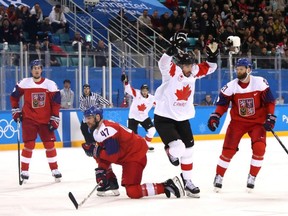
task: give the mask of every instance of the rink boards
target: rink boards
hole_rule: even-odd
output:
[[[61,121],[59,127],[55,132],[57,142],[56,143],[56,147],[75,147],[80,146],[83,141],[83,137],[80,130],[80,127],[83,116],[81,111],[73,109],[74,110],[61,110],[60,115]],[[196,140],[222,139],[224,137],[226,129],[230,120],[230,115],[223,115],[218,128],[215,132],[211,132],[207,127],[207,123],[210,113],[214,112],[215,108],[214,106],[200,107],[196,107],[196,117],[190,120],[191,126]],[[0,111],[0,150],[12,150],[17,149],[17,133],[18,135],[17,125],[13,120],[10,111]],[[280,105],[276,107],[275,115],[277,116],[277,121],[275,127],[277,134],[281,136],[288,136],[288,105]],[[123,125],[127,125],[128,114],[129,110],[128,108],[110,108],[104,110],[104,118],[118,122]],[[37,143],[36,148],[44,148],[38,136],[36,141]],[[145,131],[140,125],[138,132],[141,136],[145,136]],[[158,134],[156,133],[152,141],[153,142],[161,142]],[[153,121],[153,108],[149,114]],[[271,132],[266,135],[272,136]],[[20,138],[22,133],[20,129]],[[20,140],[22,146],[22,137]]]

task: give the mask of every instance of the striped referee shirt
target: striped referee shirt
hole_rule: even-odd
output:
[[[83,113],[86,109],[88,109],[93,106],[94,106],[98,107],[103,108],[104,105],[110,106],[110,102],[106,99],[103,98],[103,97],[96,93],[92,92],[90,92],[90,94],[88,96],[84,95],[84,94],[80,96],[79,105],[80,103],[80,109]]]

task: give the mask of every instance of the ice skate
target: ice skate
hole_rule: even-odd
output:
[[[198,198],[200,198],[199,192],[200,194],[200,189],[193,184],[191,180],[186,180],[183,178],[183,174],[182,173],[180,174],[183,181],[184,189],[186,191],[186,195],[189,197]]]
[[[61,180],[62,174],[57,170],[59,169],[56,169],[52,170],[52,175],[55,179],[55,182],[61,182]]]
[[[168,197],[166,198],[170,198],[171,194],[171,193],[175,195],[177,198],[181,198],[179,197],[184,196],[184,190],[178,177],[176,176],[172,179],[168,179],[168,180],[164,182],[164,186],[165,190],[164,189],[165,195]]]
[[[256,177],[251,175],[252,174],[248,174],[247,185],[247,192],[252,192],[254,188],[255,184],[255,181]]]
[[[20,178],[21,176],[22,182],[23,184],[27,183],[27,181],[29,178],[29,172],[27,171],[21,171]]]
[[[175,166],[177,166],[181,163],[179,163],[179,159],[175,157],[172,156],[169,152],[169,146],[165,146],[165,150],[170,162]]]
[[[213,186],[214,184],[214,191],[217,193],[221,191],[222,185],[223,177],[218,174],[216,174],[216,177],[215,175]]]
[[[97,188],[97,196],[104,197],[115,196],[119,196],[120,194],[118,188],[119,190],[119,187],[117,179],[110,179],[108,184],[106,186],[100,187]]]

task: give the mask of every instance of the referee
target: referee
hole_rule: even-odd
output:
[[[80,110],[84,113],[84,111],[88,109],[93,106],[95,106],[99,108],[103,108],[105,105],[108,106],[112,106],[112,105],[109,101],[105,99],[97,93],[91,92],[89,84],[84,84],[83,89],[83,95],[80,96],[80,100],[79,102],[80,106]],[[83,135],[86,143],[91,143],[95,142],[93,136],[89,131],[89,129],[87,123],[85,122],[85,118],[83,115],[83,119],[81,123],[81,127],[80,128]]]

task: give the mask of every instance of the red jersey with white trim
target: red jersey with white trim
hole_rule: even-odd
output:
[[[169,118],[173,119],[177,121],[182,121],[187,120],[195,116],[195,110],[193,102],[194,102],[195,84],[196,80],[214,72],[217,67],[217,63],[203,62],[199,64],[194,64],[192,68],[192,74],[188,77],[184,76],[181,68],[172,62],[172,57],[164,53],[158,63],[158,65],[162,74],[162,83],[157,89],[155,93],[156,105],[154,113],[160,116]]]
[[[96,158],[98,164],[100,168],[108,169],[111,163],[122,165],[126,163],[126,162],[137,161],[145,156],[148,150],[147,142],[140,136],[136,134],[130,129],[115,122],[108,120],[103,120],[99,127],[93,131],[93,136],[98,145],[104,148],[100,153],[99,157]],[[109,152],[105,150],[109,148],[114,149]],[[113,139],[113,142],[109,142],[107,141]],[[109,147],[104,145],[114,145]]]
[[[275,100],[270,90],[268,82],[264,78],[250,75],[250,82],[246,84],[241,82],[237,79],[232,80],[226,85],[222,88],[216,104],[216,112],[222,116],[227,110],[231,101],[232,107],[230,112],[231,120],[244,121],[246,122],[261,123],[261,124],[265,122],[267,114],[274,114],[275,104]]]
[[[41,81],[35,83],[32,77],[28,78],[25,78],[18,83],[16,85],[10,97],[10,100],[12,108],[19,108],[19,102],[20,98],[24,95],[24,102],[23,106],[22,111],[23,118],[28,118],[39,123],[48,124],[51,116],[59,116],[59,114],[61,99],[60,92],[55,82],[45,78],[41,78]]]
[[[151,109],[155,103],[155,97],[149,93],[147,98],[143,97],[140,90],[136,89],[134,89],[130,84],[126,84],[128,85],[125,85],[125,92],[132,96],[133,98],[132,104],[131,104],[129,112],[129,117],[130,119],[134,119],[140,122],[142,122],[146,119],[148,118],[148,114]]]

